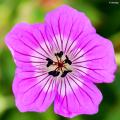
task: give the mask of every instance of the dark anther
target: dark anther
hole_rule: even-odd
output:
[[[61,77],[64,77],[68,74],[66,73],[73,72],[71,70],[67,70],[66,72],[66,70],[62,73]]]
[[[65,64],[66,63],[68,63],[70,66],[72,63],[67,56],[66,54]]]
[[[59,75],[61,73],[58,71],[54,71],[56,70],[48,72],[49,75],[53,75],[55,77]]]
[[[48,61],[47,66],[48,67],[53,64],[53,61],[51,59],[47,58],[46,60]]]
[[[59,51],[61,52],[55,54],[55,56],[59,56],[57,57],[61,58],[63,54],[63,51]]]

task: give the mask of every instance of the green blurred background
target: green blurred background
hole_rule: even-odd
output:
[[[55,114],[53,110],[53,105],[44,113],[20,113],[17,109],[14,102],[14,99],[11,88],[15,70],[15,65],[11,56],[10,52],[6,46],[4,42],[4,38],[7,33],[12,27],[14,25],[19,22],[26,22],[33,23],[40,22],[44,21],[44,17],[47,12],[63,4],[67,4],[81,11],[85,12],[88,17],[89,17],[96,29],[99,34],[110,39],[113,43],[116,55],[116,60],[118,65],[118,69],[116,73],[116,77],[114,82],[110,84],[102,84],[98,85],[99,88],[102,92],[103,96],[103,100],[100,106],[99,112],[95,115],[84,115],[78,116],[70,120],[120,120],[120,0],[115,0],[118,2],[114,4],[114,0],[59,0],[0,0],[0,120],[42,120],[40,119],[49,120],[66,120],[67,118],[62,117]]]

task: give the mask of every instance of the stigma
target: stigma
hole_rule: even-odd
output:
[[[49,58],[46,58],[47,63],[46,67],[48,68],[48,74],[53,76],[54,77],[61,76],[59,77],[64,77],[70,72],[72,72],[71,66],[72,62],[68,57],[67,55],[64,55],[63,51],[61,51],[59,52],[54,54],[54,55],[56,59],[57,60],[53,60]]]

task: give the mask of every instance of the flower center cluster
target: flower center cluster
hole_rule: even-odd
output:
[[[68,74],[66,73],[72,72],[71,67],[70,67],[72,63],[69,59],[67,55],[65,56],[63,55],[63,51],[58,52],[60,53],[55,53],[55,56],[56,60],[55,61],[49,58],[45,59],[48,61],[47,66],[49,70],[48,69],[48,74],[54,76],[55,77],[59,76],[64,77]]]

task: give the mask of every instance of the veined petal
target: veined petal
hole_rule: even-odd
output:
[[[33,70],[29,71],[25,71],[20,69],[17,69],[15,78],[13,84],[13,93],[14,91],[16,105],[21,112],[32,111],[41,112],[46,111],[46,110],[50,105],[53,101],[56,93],[55,86],[56,83],[55,82],[54,78],[49,76],[48,75],[47,73],[43,71],[43,72]]]
[[[60,49],[67,53],[69,50],[70,52],[71,47],[76,45],[80,38],[81,38],[87,34],[94,33],[95,33],[95,29],[92,26],[89,20],[84,13],[78,11],[66,5],[63,5],[57,9],[47,14],[47,16],[45,18],[45,23],[47,31],[48,36],[53,38],[53,42],[54,46],[56,46],[59,51]]]
[[[11,51],[15,61],[17,68],[15,78],[13,82],[13,91],[15,98],[16,104],[18,108],[21,112],[30,111],[45,111],[53,101],[55,93],[55,79],[50,76],[48,76],[48,72],[46,71],[46,67],[47,63],[46,59],[49,55],[49,52],[47,46],[45,42],[45,38],[42,36],[46,33],[44,33],[44,25],[40,24],[39,25],[40,29],[35,25],[30,25],[26,23],[22,23],[18,24],[10,31],[6,37],[6,43],[9,48]],[[41,32],[41,34],[37,34]]]
[[[73,74],[74,75],[69,75],[59,83],[58,90],[55,100],[54,105],[54,110],[57,114],[62,115],[62,116],[71,118],[76,116],[80,114],[94,114],[98,112],[98,108],[100,103],[102,99],[102,95],[101,93],[92,82],[88,81],[86,81],[78,77]]]
[[[15,26],[7,35],[5,39],[6,39],[6,43],[9,48],[11,51],[14,58],[14,60],[17,66],[22,67],[22,69],[29,67],[33,67],[32,63],[36,63],[38,62],[40,64],[44,63],[46,59],[49,55],[49,52],[46,47],[43,36],[40,34],[39,33],[39,38],[37,37],[38,35],[39,30],[35,26],[27,24],[28,23],[22,23],[15,25]],[[41,24],[41,31],[44,32],[43,29],[45,27],[42,27],[43,25]]]
[[[115,56],[113,46],[111,42],[109,40],[102,37],[97,34],[93,34],[86,37],[82,40],[79,43],[77,47],[78,47],[77,51],[74,51],[75,54],[74,55],[72,60],[73,64],[73,67],[82,75],[86,77],[86,79],[88,79],[96,83],[106,82],[108,83],[113,81],[114,79],[114,74],[116,70],[117,66],[116,67]]]

